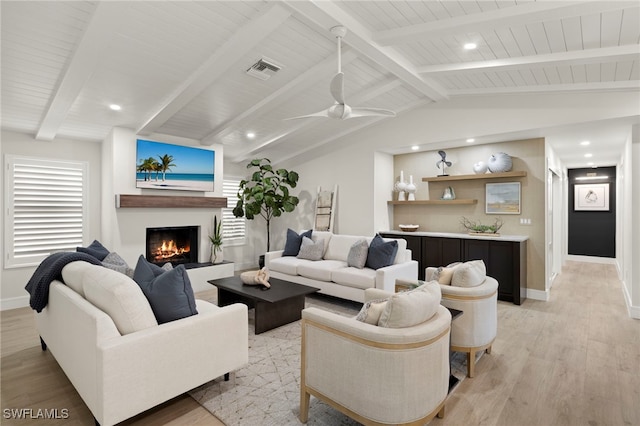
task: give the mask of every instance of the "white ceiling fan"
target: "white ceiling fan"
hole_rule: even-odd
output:
[[[341,41],[347,31],[344,26],[336,26],[331,28],[331,33],[335,35],[337,39],[338,55],[338,72],[332,79],[330,85],[330,92],[336,103],[325,110],[310,114],[288,118],[287,120],[315,117],[326,117],[343,120],[351,118],[377,116],[393,117],[396,115],[394,111],[379,108],[357,107],[351,107],[345,103],[344,96],[344,75],[341,70]]]

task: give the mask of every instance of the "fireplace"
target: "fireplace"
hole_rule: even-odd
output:
[[[146,228],[146,258],[149,262],[162,265],[170,261],[174,266],[180,264],[198,263],[199,226],[181,226],[179,227]]]

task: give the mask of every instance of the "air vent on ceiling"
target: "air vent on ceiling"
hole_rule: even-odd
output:
[[[281,66],[275,63],[275,61],[265,57],[263,57],[254,64],[247,70],[247,74],[254,77],[258,78],[262,80],[267,80],[274,74],[281,69]]]

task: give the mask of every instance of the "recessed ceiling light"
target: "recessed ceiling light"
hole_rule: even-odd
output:
[[[590,145],[590,141],[582,141],[581,143],[580,141],[580,145],[585,146],[586,146]]]
[[[472,50],[477,48],[477,44],[476,43],[468,42],[470,43],[465,43],[463,47],[467,50]]]
[[[594,154],[588,153],[587,153],[583,156],[586,158],[591,158],[593,155]]]
[[[418,145],[414,145],[410,148],[414,151],[415,151],[419,149],[419,146]]]
[[[116,104],[110,104],[109,107],[110,109],[115,111],[119,111],[121,110],[121,106]]]
[[[592,162],[587,162],[588,167],[589,166],[593,166],[595,164]]]
[[[472,143],[475,142],[475,139],[473,138],[470,138],[466,139],[467,144],[468,143]]]
[[[255,138],[256,134],[253,132],[247,132],[246,135],[247,138],[251,139]]]

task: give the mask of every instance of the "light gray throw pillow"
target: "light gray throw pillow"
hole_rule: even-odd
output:
[[[319,239],[315,242],[309,238],[303,237],[300,249],[298,253],[297,258],[310,260],[314,261],[321,260],[324,252],[324,239]]]
[[[361,239],[352,245],[348,254],[347,261],[348,266],[355,267],[359,269],[363,269],[366,263],[368,251],[369,247],[365,239]]]
[[[102,261],[102,265],[107,268],[111,269],[124,274],[133,279],[134,270],[127,264],[125,260],[120,257],[116,252],[110,252]]]

